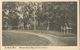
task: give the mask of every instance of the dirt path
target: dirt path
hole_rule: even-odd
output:
[[[59,45],[57,46],[64,45],[68,45],[60,40],[60,39],[61,38],[50,34],[46,34],[38,33],[28,32],[16,31],[9,31],[10,32],[16,33],[14,32],[21,34],[19,33],[23,34],[22,33],[28,34],[37,35],[37,36],[45,38],[51,42],[49,45],[50,46],[54,46],[52,45],[56,46]],[[5,30],[5,32],[6,32],[6,31]],[[7,32],[8,32],[8,31],[7,31]]]

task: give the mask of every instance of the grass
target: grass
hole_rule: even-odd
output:
[[[76,34],[70,33],[66,33],[64,34],[63,32],[53,31],[40,30],[34,30],[36,31],[31,30],[27,30],[29,32],[33,32],[39,34],[37,33],[42,34],[49,34],[61,37],[74,37],[78,35]],[[27,31],[25,30],[24,30],[25,33]]]
[[[8,32],[3,31],[2,37],[3,37],[3,46],[7,46],[8,45],[8,46],[48,46],[50,44],[50,41],[47,39],[46,38],[40,37],[36,35],[33,35],[28,33],[28,34],[25,34],[25,33],[16,33],[16,32],[14,33],[13,32],[9,32],[9,31],[13,31],[13,30],[8,30]],[[66,43],[67,44],[67,46],[76,46],[77,45],[77,35],[76,34],[71,34],[70,32],[69,34],[65,34],[63,32],[57,32],[57,31],[41,31],[41,30],[33,31],[33,30],[16,30],[16,31],[20,31],[20,32],[33,32],[37,34],[42,34],[42,35],[44,34],[44,35],[50,34],[50,35],[55,35],[51,37],[53,38],[53,42],[54,40],[58,40],[55,42],[56,45],[56,42],[60,44],[60,41],[61,41],[61,43]],[[60,37],[59,38],[56,38],[54,36]],[[61,44],[61,46],[63,45]],[[59,46],[57,45],[57,46]],[[15,31],[15,30],[14,30]]]
[[[50,42],[50,41],[42,37],[37,37],[39,36],[29,34],[25,34],[13,33],[8,32],[8,33],[3,32],[2,36],[3,38],[3,46],[45,46],[49,44]]]
[[[77,37],[65,37],[64,36],[63,41],[69,45],[67,46],[77,46]]]

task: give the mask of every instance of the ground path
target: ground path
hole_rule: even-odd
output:
[[[35,35],[46,39],[46,40],[49,40],[50,42],[48,45],[50,45],[50,46],[66,46],[66,45],[69,45],[68,43],[70,43],[70,41],[69,40],[65,40],[67,38],[67,39],[70,39],[71,38],[72,40],[74,40],[74,37],[70,37],[68,38],[68,37],[60,37],[60,36],[57,36],[53,34],[53,35],[49,33],[42,33],[42,32],[32,32],[32,31],[17,31],[18,30],[2,31],[6,33],[8,33],[8,32],[17,33],[19,37],[19,34],[23,35],[23,34],[26,34],[27,35],[27,34]],[[34,38],[34,37],[31,37],[31,38]],[[55,32],[53,32],[54,34]],[[11,33],[10,34],[11,34]],[[12,36],[12,35],[11,35]],[[17,39],[17,38],[16,38]],[[33,41],[34,41],[34,40]],[[44,41],[43,41],[44,42]],[[66,43],[67,42],[67,43]]]

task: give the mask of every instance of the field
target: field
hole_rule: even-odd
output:
[[[63,32],[51,31],[45,31],[35,30],[37,31],[29,30],[25,31],[27,30],[3,30],[2,35],[2,40],[3,46],[76,46],[77,44],[77,36],[76,35],[71,33],[65,34]]]

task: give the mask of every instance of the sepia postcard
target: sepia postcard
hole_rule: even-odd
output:
[[[1,26],[0,31],[0,35],[1,33],[0,38],[1,38],[0,42],[0,46],[1,50],[79,50],[80,46],[80,38],[79,38],[80,36],[79,31],[80,33],[79,27],[80,29],[79,24],[79,20],[80,22],[79,17],[80,11],[79,4],[80,6],[79,1],[80,0],[43,0],[45,1],[41,0],[27,0],[29,1],[25,0],[4,0],[0,1],[0,16],[1,14],[0,21],[1,19],[0,28]]]

